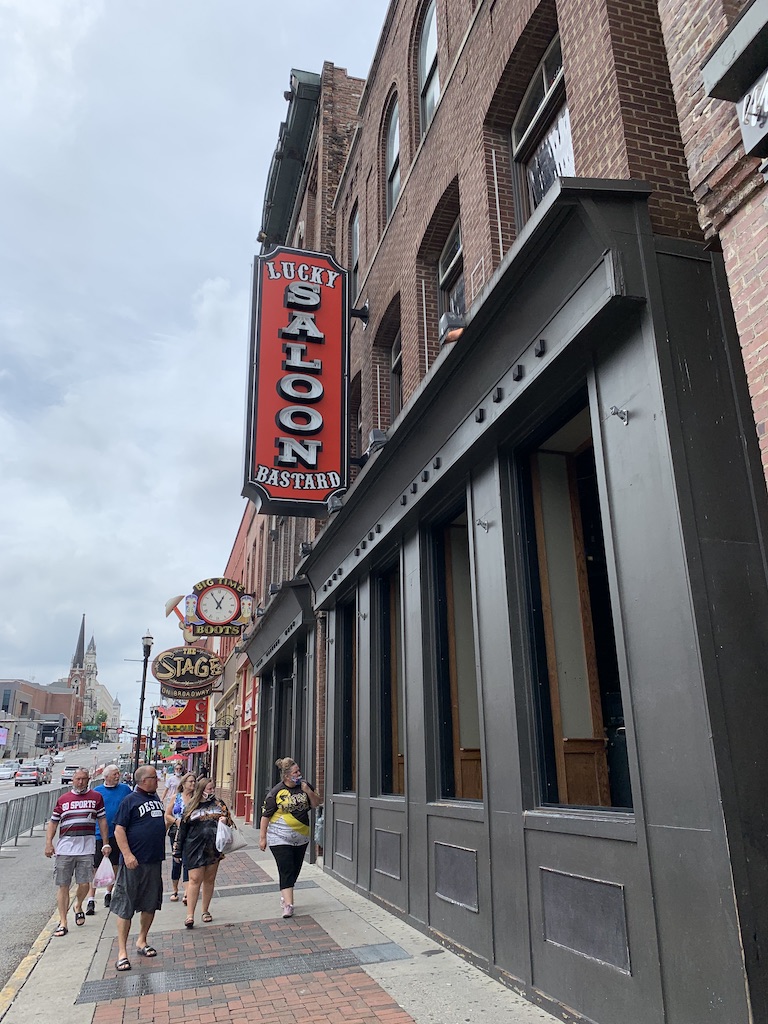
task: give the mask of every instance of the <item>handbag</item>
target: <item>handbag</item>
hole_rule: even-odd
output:
[[[227,824],[223,817],[218,820],[215,844],[218,851],[222,853],[227,852],[232,842],[232,829]]]
[[[114,867],[107,856],[103,856],[92,882],[94,889],[105,888],[109,887],[114,883],[115,879]]]
[[[324,815],[321,807],[317,812],[314,829],[314,841],[317,846],[324,848]]]
[[[248,842],[235,825],[229,826],[223,818],[220,818],[217,825],[216,843],[216,847],[219,852],[226,854],[235,852],[248,846]]]
[[[241,831],[233,824],[230,829],[232,836],[231,843],[225,852],[232,853],[247,847],[249,844]]]

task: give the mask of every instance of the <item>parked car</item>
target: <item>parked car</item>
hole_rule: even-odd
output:
[[[5,780],[14,779],[17,772],[21,766],[19,761],[13,760],[6,760],[0,766],[0,780]]]
[[[14,778],[15,786],[28,785],[39,786],[43,784],[43,773],[41,768],[35,764],[24,764],[19,767]]]
[[[52,775],[51,766],[47,758],[36,761],[36,765],[42,774],[43,780],[43,784],[48,784],[52,782]]]
[[[71,783],[74,775],[78,771],[80,767],[79,765],[67,765],[62,769],[61,778],[61,783],[64,784]]]

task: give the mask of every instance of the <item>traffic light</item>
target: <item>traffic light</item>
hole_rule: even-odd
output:
[[[76,724],[76,730],[77,734],[82,732],[82,728],[83,726],[82,721],[78,721]]]
[[[101,722],[101,730],[103,734],[107,730],[107,725],[106,720],[105,720]]]

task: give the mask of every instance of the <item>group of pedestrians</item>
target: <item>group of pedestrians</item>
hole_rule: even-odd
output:
[[[201,902],[201,920],[209,924],[213,919],[210,909],[218,867],[224,856],[216,844],[219,821],[235,825],[226,803],[216,796],[213,780],[196,777],[176,764],[161,800],[157,794],[159,779],[154,765],[139,766],[134,775],[134,788],[121,782],[118,766],[110,765],[104,770],[104,782],[91,790],[87,771],[81,768],[73,775],[71,791],[58,798],[46,830],[45,857],[53,857],[59,924],[53,935],[66,937],[72,880],[77,886],[72,906],[76,926],[83,926],[86,916],[95,914],[94,870],[106,856],[116,869],[114,882],[107,890],[103,903],[116,916],[118,945],[117,972],[132,970],[127,944],[133,916],[140,915],[135,955],[152,958],[158,953],[149,941],[149,931],[163,900],[162,866],[166,852],[166,834],[170,840],[173,861],[171,903],[179,901],[179,883],[184,884],[183,901],[186,906],[185,928],[194,928],[197,903]],[[268,792],[261,811],[259,849],[269,846],[278,867],[282,917],[294,916],[294,890],[310,836],[309,814],[321,801],[292,758],[281,758],[276,762],[281,781]]]

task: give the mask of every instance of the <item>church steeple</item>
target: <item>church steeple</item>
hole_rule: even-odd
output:
[[[72,660],[71,668],[83,668],[85,661],[85,614],[83,614],[76,650]]]

